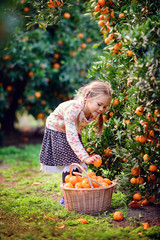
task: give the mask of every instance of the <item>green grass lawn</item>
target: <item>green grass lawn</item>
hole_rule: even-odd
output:
[[[118,240],[153,239],[159,239],[160,235],[160,227],[152,227],[146,230],[143,229],[142,225],[137,223],[132,219],[128,219],[132,227],[116,227],[112,215],[114,210],[120,208],[126,219],[127,217],[127,206],[125,203],[125,195],[119,192],[113,193],[111,209],[107,212],[97,216],[93,216],[78,214],[74,212],[70,212],[63,206],[58,203],[62,195],[62,191],[60,187],[61,181],[61,174],[57,174],[53,175],[40,172],[39,155],[40,145],[25,145],[24,149],[20,149],[12,146],[3,148],[0,149],[0,179],[1,183],[0,190],[0,240],[12,239],[16,240],[25,239],[23,240],[60,239],[66,240],[73,239],[78,240],[85,239],[91,239],[96,240],[103,239]],[[77,221],[78,218],[84,218],[88,221],[86,225]]]

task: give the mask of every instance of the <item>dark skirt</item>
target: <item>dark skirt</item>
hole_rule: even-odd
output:
[[[81,163],[81,161],[74,152],[68,142],[66,136],[66,134],[62,132],[60,132],[46,128],[45,131],[43,139],[42,144],[40,155],[40,163],[42,163],[49,166],[64,166],[69,165],[73,163]],[[81,136],[79,134],[79,138],[82,144]]]

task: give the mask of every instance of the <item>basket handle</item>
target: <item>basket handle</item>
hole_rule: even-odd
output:
[[[102,187],[104,188],[106,187],[102,184],[93,179],[90,178],[87,173],[82,166],[76,163],[72,163],[70,166],[70,175],[72,175],[72,166],[76,165],[76,166],[82,170],[85,174],[85,175],[82,174],[78,172],[73,172],[73,174],[82,176],[83,177],[89,178],[88,179],[91,186],[91,188],[94,188],[92,182],[91,181],[95,182],[96,183]]]

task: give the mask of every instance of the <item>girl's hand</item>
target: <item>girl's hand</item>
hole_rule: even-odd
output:
[[[101,159],[101,156],[99,155],[94,155],[92,156],[87,158],[83,161],[87,164],[93,164],[93,161],[94,163],[97,159]]]

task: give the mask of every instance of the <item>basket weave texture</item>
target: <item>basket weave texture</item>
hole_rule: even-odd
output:
[[[64,187],[64,184],[61,185],[65,203],[65,207],[70,211],[74,211],[78,213],[92,215],[97,215],[106,211],[109,210],[109,209],[111,205],[112,195],[115,185],[116,187],[116,182],[112,181],[112,184],[107,187],[95,188],[93,188],[93,186],[91,182],[91,180],[84,169],[79,164],[73,163],[70,167],[70,174],[72,174],[72,166],[75,165],[79,167],[85,174],[89,181],[91,185],[91,188],[80,189],[72,188],[68,188]],[[103,186],[100,184],[99,184],[99,185]]]

